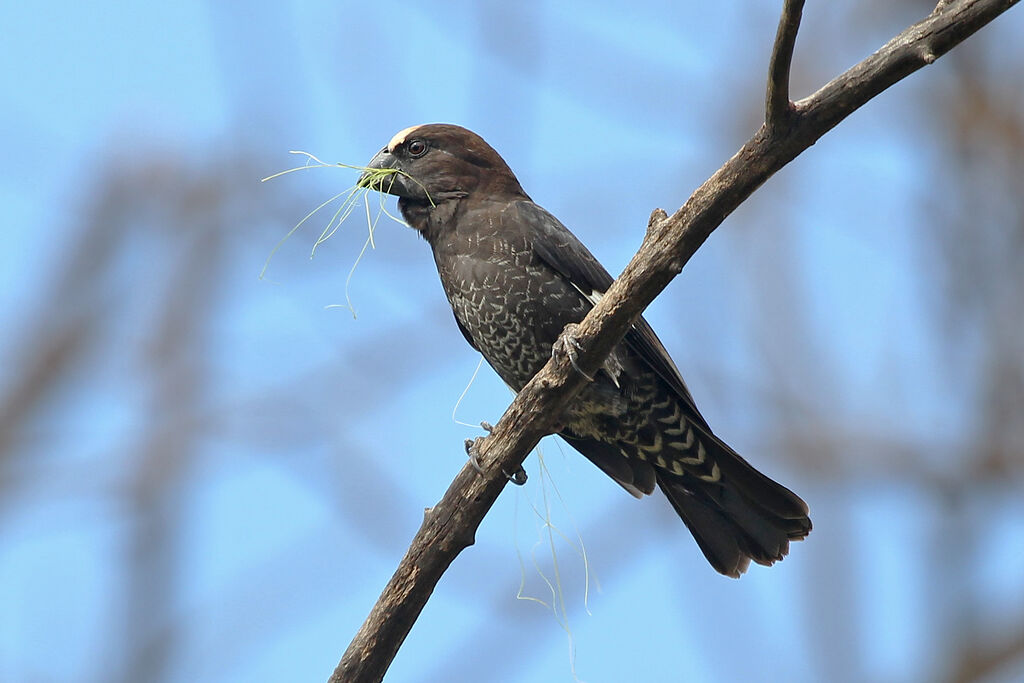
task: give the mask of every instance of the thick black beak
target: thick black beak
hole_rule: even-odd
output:
[[[370,189],[404,198],[415,199],[422,199],[426,197],[425,192],[419,184],[411,180],[409,176],[400,170],[399,160],[384,147],[367,165],[367,169],[373,169],[364,172],[357,182],[357,187],[366,187]],[[396,172],[384,174],[374,173],[378,169],[395,169]]]

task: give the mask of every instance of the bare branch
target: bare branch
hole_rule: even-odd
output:
[[[766,124],[670,217],[654,212],[643,245],[621,275],[573,333],[581,349],[576,361],[581,371],[592,375],[648,304],[663,290],[714,230],[767,179],[866,102],[906,76],[938,58],[1015,4],[1018,0],[964,0],[937,8],[930,16],[906,29],[876,52],[810,96],[790,107],[786,83],[801,3],[787,0],[771,69],[776,93],[768,96],[769,117],[777,117],[780,100],[789,111],[789,126],[770,133]],[[462,469],[437,505],[426,511],[424,522],[391,580],[330,678],[330,683],[379,682],[444,571],[464,548],[473,543],[476,529],[507,482],[503,471],[515,472],[543,436],[553,431],[557,420],[587,381],[563,355],[556,356],[524,387],[488,437],[479,442],[480,475],[469,464]]]
[[[801,19],[804,0],[785,0],[770,61],[766,97],[766,125],[772,131],[786,120],[793,110],[789,88],[792,59],[797,35]]]

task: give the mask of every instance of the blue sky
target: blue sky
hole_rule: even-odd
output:
[[[421,521],[462,463],[461,441],[479,432],[452,420],[452,411],[478,363],[450,318],[426,246],[404,227],[384,223],[349,287],[358,316],[336,307],[366,229],[354,218],[310,260],[306,257],[323,223],[297,233],[277,252],[263,281],[258,273],[277,241],[308,209],[353,181],[344,171],[308,171],[260,185],[259,178],[295,164],[288,150],[307,150],[328,161],[364,164],[399,128],[428,121],[453,121],[478,131],[503,154],[533,198],[564,220],[616,274],[639,245],[651,208],[674,209],[755,130],[777,10],[757,3],[457,3],[170,3],[5,3],[1,9],[0,120],[7,160],[0,172],[6,249],[0,250],[0,305],[13,329],[0,337],[0,390],[17,375],[17,330],[32,320],[70,319],[74,302],[47,310],[46,290],[75,249],[79,217],[90,212],[105,172],[164,164],[169,175],[212,168],[238,184],[253,208],[292,195],[293,207],[231,224],[231,256],[218,264],[214,322],[203,331],[202,368],[212,387],[195,411],[212,422],[179,490],[171,604],[174,655],[160,681],[326,680]],[[945,87],[945,59],[878,98],[768,183],[718,231],[647,314],[677,361],[707,418],[739,451],[810,501],[816,531],[785,562],[732,583],[713,574],[664,500],[633,501],[570,449],[549,438],[541,447],[560,499],[531,456],[528,486],[504,492],[469,550],[455,561],[397,658],[387,680],[573,680],[569,640],[557,614],[516,597],[521,580],[530,595],[550,599],[530,553],[548,576],[553,570],[547,532],[531,509],[549,498],[551,521],[568,539],[555,542],[578,678],[587,681],[875,680],[924,681],[942,672],[941,569],[928,561],[943,514],[913,474],[869,473],[887,454],[867,454],[855,480],[832,480],[786,458],[760,400],[789,378],[821,380],[803,394],[823,423],[841,435],[862,428],[936,455],[928,470],[954,460],[973,396],[951,396],[918,261],[936,191],[933,94]],[[146,283],[171,277],[168,255],[142,230],[123,245],[103,285],[115,322],[84,365],[19,433],[20,445],[0,474],[27,482],[0,509],[0,680],[115,680],[122,672],[124,536],[138,523],[117,493],[138,464],[131,440],[153,424],[153,400],[131,370],[152,341],[139,337],[152,312]],[[1018,483],[1008,482],[970,513],[995,521],[973,540],[977,613],[1011,624],[1023,599],[1024,515]],[[915,17],[901,8],[873,20],[851,2],[834,13],[810,2],[796,56],[794,87],[802,94],[868,54]],[[485,365],[458,408],[462,422],[496,421],[512,397]],[[1024,30],[1019,10],[974,37],[982,54]],[[796,346],[770,324],[789,304],[805,312],[807,328]],[[791,301],[772,297],[768,278],[798,283]],[[601,589],[587,585],[579,538]],[[256,161],[235,178],[244,155]]]

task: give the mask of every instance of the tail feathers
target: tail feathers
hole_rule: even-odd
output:
[[[715,569],[723,574],[736,578],[747,569],[751,560],[761,565],[770,565],[780,560],[788,553],[790,540],[803,540],[812,529],[806,503],[790,490],[758,471],[722,441],[708,431],[698,437],[704,445],[711,462],[717,464],[720,474],[718,481],[709,481],[700,477],[675,475],[665,471],[658,471],[658,484],[693,535],[705,556]]]
[[[649,462],[638,457],[627,458],[618,446],[575,435],[566,429],[560,436],[637,498],[653,492],[655,485],[659,486],[692,534],[709,563],[720,573],[737,579],[752,562],[769,566],[788,554],[790,541],[804,539],[812,528],[806,504],[793,492],[756,470],[724,443],[708,432],[699,436],[707,451],[708,463],[718,465],[720,476],[714,482],[686,473],[679,475],[665,469],[653,467]]]
[[[761,565],[771,565],[788,554],[790,541],[805,539],[812,527],[806,504],[794,493],[758,471],[720,440],[713,437],[705,442],[713,461],[719,466],[721,476],[718,482],[709,482],[696,477],[678,476],[663,471],[658,473],[658,484],[693,535],[705,556],[719,573],[736,578],[746,570],[751,560]]]
[[[749,566],[752,555],[743,533],[735,523],[713,505],[682,489],[674,482],[670,483],[659,479],[660,486],[678,514],[690,531],[704,555],[713,568],[720,573],[733,578],[737,578],[746,571]]]
[[[659,474],[658,484],[691,532],[708,561],[719,573],[737,578],[747,569],[751,560],[761,565],[770,565],[780,560],[788,553],[790,541],[803,539],[811,529],[809,517],[785,518],[768,511],[731,487],[725,479],[719,484],[708,484],[681,477]]]
[[[654,468],[648,462],[635,458],[625,458],[620,448],[612,444],[574,435],[570,430],[564,430],[559,434],[563,439],[586,457],[633,496],[639,498],[652,493],[655,489],[656,479]]]
[[[783,520],[801,520],[806,526],[799,538],[803,538],[810,530],[809,511],[805,502],[794,493],[757,470],[722,441],[712,436],[713,443],[707,444],[715,456],[714,460],[718,463],[727,488],[732,488],[749,500],[758,508]]]

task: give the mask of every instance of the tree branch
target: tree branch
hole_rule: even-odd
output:
[[[791,64],[797,35],[801,19],[804,0],[785,0],[770,61],[766,98],[766,126],[772,131],[785,121],[792,112],[793,108],[789,92]]]
[[[903,31],[873,54],[800,102],[789,103],[788,75],[802,1],[786,0],[772,57],[766,107],[766,124],[670,217],[659,209],[652,213],[643,245],[617,280],[573,333],[581,349],[576,362],[582,371],[592,375],[644,309],[663,290],[718,225],[771,176],[862,105],[898,81],[934,61],[1015,4],[1018,0],[966,0],[941,2],[928,17]],[[488,437],[476,441],[483,475],[467,464],[456,477],[438,504],[426,511],[423,524],[379,600],[356,635],[330,679],[330,683],[379,682],[445,570],[462,550],[472,544],[479,524],[508,481],[503,472],[515,472],[542,437],[553,432],[557,420],[587,381],[564,356],[556,356],[524,387]],[[774,126],[784,115],[789,125]]]

